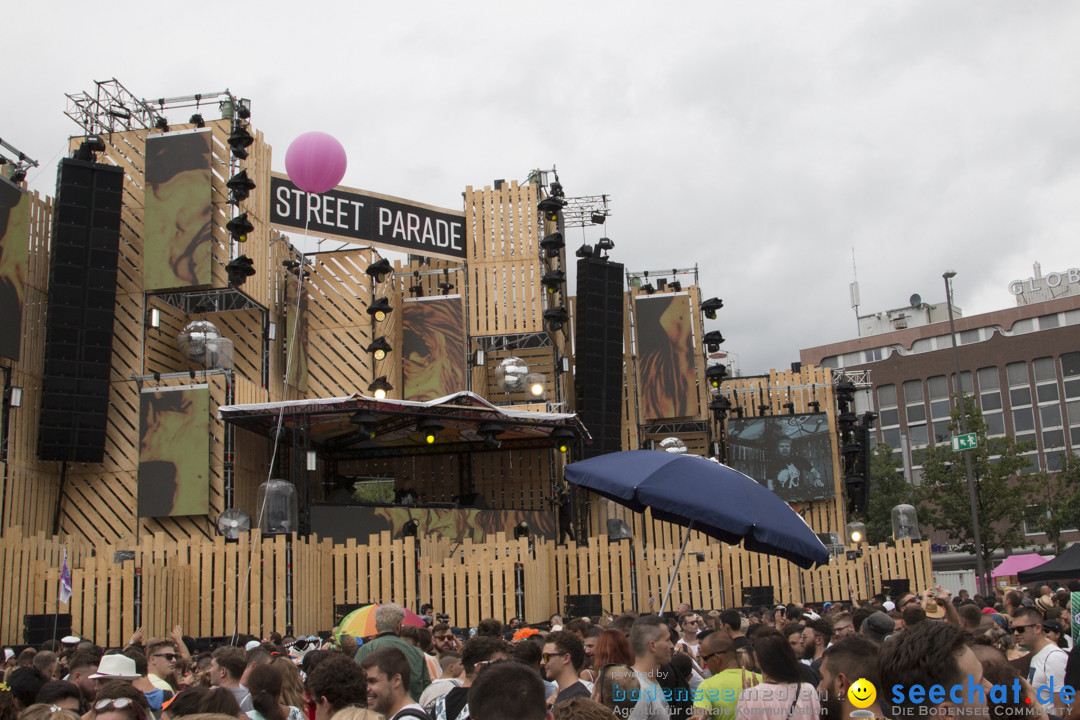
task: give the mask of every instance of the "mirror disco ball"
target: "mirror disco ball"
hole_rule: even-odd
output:
[[[511,357],[503,359],[494,370],[495,379],[499,388],[508,393],[520,392],[524,389],[529,369],[526,363],[518,357]]]
[[[220,333],[214,324],[205,320],[197,320],[186,324],[177,339],[181,351],[187,359],[203,363],[208,354],[217,352],[220,339]]]
[[[659,446],[660,450],[671,453],[683,454],[687,453],[687,446],[682,440],[676,437],[669,437],[660,441]]]

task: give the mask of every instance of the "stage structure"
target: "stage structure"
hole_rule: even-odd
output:
[[[760,378],[734,378],[718,347],[724,338],[711,325],[723,303],[701,291],[696,267],[624,272],[611,238],[597,236],[612,213],[609,195],[568,197],[555,170],[532,170],[526,182],[497,180],[484,188],[464,187],[462,207],[448,209],[345,185],[317,195],[300,192],[271,168],[272,153],[252,102],[230,91],[142,100],[114,79],[68,97],[67,113],[81,128],[71,140],[57,202],[25,191],[23,155],[0,176],[0,297],[12,321],[0,328],[0,366],[3,370],[0,536],[57,537],[84,549],[101,574],[113,550],[151,545],[158,550],[138,556],[178,564],[218,556],[237,517],[260,523],[261,494],[295,498],[297,524],[274,525],[273,561],[335,541],[333,580],[347,599],[359,598],[349,578],[392,569],[361,565],[365,543],[385,544],[389,564],[409,542],[422,549],[473,543],[472,556],[438,555],[430,577],[481,557],[511,536],[530,554],[568,532],[581,548],[605,532],[634,544],[616,552],[626,598],[639,598],[653,582],[635,574],[678,546],[679,529],[625,512],[575,489],[563,494],[562,466],[583,455],[592,435],[577,410],[595,419],[602,452],[657,447],[731,459],[750,437],[731,418],[800,417],[838,438],[833,380],[827,371],[808,367]],[[834,491],[790,499],[817,532],[837,532],[845,523],[837,442],[815,448],[821,481]],[[556,575],[564,585],[527,602],[530,612],[543,613],[569,589],[592,589],[595,579],[587,563],[563,574],[535,557],[533,589]],[[292,624],[276,607],[301,598],[289,573],[264,577],[263,598],[275,597],[264,616]],[[471,593],[474,574],[454,575],[456,585],[410,585],[406,571],[393,596],[413,604],[412,593]],[[786,568],[746,559],[740,575],[762,585],[787,582]],[[0,586],[0,596],[19,595],[18,607],[43,609],[29,569],[18,589]],[[566,293],[571,254],[591,290],[580,302]],[[711,587],[729,601],[737,593],[715,577],[693,591],[702,599]],[[567,247],[567,227],[588,238],[579,248]],[[80,173],[100,179],[101,192],[86,192]],[[171,566],[162,583],[181,582],[188,571]],[[228,580],[213,570],[192,587]]]

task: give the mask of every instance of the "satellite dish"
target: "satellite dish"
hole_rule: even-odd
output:
[[[218,531],[229,541],[238,541],[241,532],[248,532],[251,528],[251,519],[249,515],[242,510],[235,508],[229,508],[220,514],[216,523]]]
[[[909,301],[911,308],[917,308],[921,307],[922,303],[922,298],[918,293],[911,295]]]

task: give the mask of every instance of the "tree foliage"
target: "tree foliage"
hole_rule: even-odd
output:
[[[1033,475],[1021,473],[1030,461],[1020,455],[1031,449],[1028,443],[1017,444],[1012,437],[987,438],[987,426],[972,396],[966,395],[963,402],[967,416],[967,431],[977,434],[977,449],[967,451],[972,461],[975,503],[978,510],[981,548],[975,547],[964,453],[954,453],[949,445],[940,444],[923,452],[923,482],[917,493],[920,523],[947,534],[953,542],[959,543],[965,552],[982,554],[984,568],[989,570],[993,553],[998,550],[1022,545],[1024,541],[1022,520],[1026,506],[1038,492],[1039,483]],[[954,434],[960,433],[959,408],[953,408],[951,428]]]
[[[871,457],[869,485],[869,500],[866,521],[868,542],[872,544],[880,543],[892,539],[892,508],[900,504],[916,504],[915,489],[902,475],[899,459],[887,444],[877,444]]]
[[[1043,516],[1039,518],[1038,526],[1045,532],[1056,553],[1061,551],[1061,533],[1067,529],[1080,528],[1080,455],[1064,456],[1061,470],[1057,472],[1038,472],[1031,477],[1035,487],[1034,503],[1043,511]]]

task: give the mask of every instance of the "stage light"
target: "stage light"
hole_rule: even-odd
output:
[[[719,351],[719,345],[725,342],[725,340],[719,331],[712,331],[705,333],[703,340],[709,353]]]
[[[382,297],[373,302],[367,309],[367,313],[372,316],[375,322],[383,322],[393,310],[386,297]]]
[[[700,309],[708,319],[716,319],[716,315],[717,311],[723,308],[723,301],[716,297],[703,301],[700,306]]]
[[[614,243],[611,239],[606,237],[603,237],[598,240],[596,247],[598,251],[602,251],[606,253],[614,248]]]
[[[437,285],[443,295],[448,295],[450,290],[454,289],[454,284],[447,282],[441,282]]]
[[[189,118],[189,122],[196,125],[197,128],[205,128],[205,121],[203,117],[200,113],[195,113]]]
[[[96,161],[95,154],[106,150],[106,145],[104,141],[100,136],[95,135],[91,135],[86,137],[77,150],[72,156],[76,159],[92,162]]]
[[[656,292],[656,288],[650,283],[647,283],[641,286],[641,290],[648,295],[652,295]]]
[[[529,524],[523,520],[514,527],[514,540],[524,539],[528,539],[530,532]]]
[[[439,436],[439,432],[444,429],[444,425],[434,418],[426,418],[417,423],[417,430],[423,435],[425,443],[430,445],[435,443]]]
[[[240,99],[237,104],[237,116],[241,119],[247,119],[251,117],[250,100],[246,99]]]
[[[781,405],[783,408],[788,411],[788,414],[793,415],[795,414],[795,407],[794,402],[790,401]]]
[[[11,173],[11,179],[13,183],[17,184],[22,182],[26,179],[27,169],[24,167],[18,167]]]
[[[170,128],[167,119],[163,116],[158,116],[155,122],[155,128],[164,132],[168,132]]]
[[[570,319],[564,306],[558,306],[544,311],[544,319],[549,325],[551,331],[554,332],[561,330],[563,326]]]
[[[559,232],[555,232],[541,239],[540,246],[545,252],[547,258],[551,258],[558,257],[561,249],[565,246],[563,235]]]
[[[539,398],[543,396],[545,392],[546,376],[540,373],[529,373],[525,378],[525,386],[529,394],[533,397]]]
[[[565,281],[565,272],[561,270],[548,270],[541,279],[541,284],[545,287],[548,294],[553,294],[560,291]]]
[[[559,213],[565,204],[565,200],[558,197],[549,197],[542,200],[538,203],[538,209],[542,214],[544,220],[552,222],[557,222]]]
[[[713,414],[715,420],[722,421],[730,410],[732,406],[730,400],[725,396],[719,395],[708,403],[708,408]]]
[[[499,441],[497,436],[504,432],[506,428],[503,424],[496,422],[485,422],[478,427],[478,432],[483,438],[486,447],[490,449],[497,449],[501,446],[501,442]]]
[[[226,225],[226,229],[230,232],[232,239],[239,243],[247,242],[248,234],[252,232],[254,228],[252,224],[248,219],[246,211],[231,220]]]
[[[350,422],[356,426],[359,433],[367,439],[375,439],[377,432],[377,428],[378,420],[374,414],[362,412],[356,412],[350,418]]]
[[[244,159],[248,157],[248,153],[246,149],[254,142],[254,137],[242,126],[238,125],[232,132],[227,140],[233,155],[240,159]]]
[[[387,381],[385,376],[380,376],[368,386],[369,391],[373,391],[373,396],[377,399],[385,399],[388,391],[393,389],[391,384]]]
[[[575,253],[577,257],[581,258],[585,258],[593,255],[593,246],[587,244],[583,244]]]
[[[591,213],[591,221],[593,224],[600,225],[606,223],[606,215],[599,213]]]
[[[850,522],[845,527],[845,533],[849,542],[855,545],[859,545],[866,538],[866,527],[864,523],[860,522]]]
[[[378,261],[371,264],[365,271],[375,282],[382,282],[384,276],[392,271],[390,263],[387,259],[383,258]]]
[[[252,260],[245,255],[241,255],[227,264],[226,269],[228,280],[230,286],[239,286],[244,284],[247,278],[256,274]]]
[[[808,405],[812,408],[814,413],[821,413],[820,406],[820,402],[815,400],[809,402]]]
[[[568,452],[571,442],[577,439],[577,435],[571,428],[565,427],[557,427],[551,432],[550,437],[554,440],[559,451],[563,453]]]
[[[409,519],[402,527],[403,537],[417,537],[419,528],[419,522],[415,519]]]
[[[392,348],[383,336],[380,336],[366,348],[368,352],[372,353],[375,360],[380,361],[386,358],[387,354],[392,350]]]
[[[673,291],[678,292],[682,290],[681,284],[678,280],[674,280],[669,284],[669,288]]]
[[[256,184],[247,176],[246,169],[240,171],[234,175],[226,182],[226,186],[230,191],[230,203],[237,204],[246,199],[249,195],[250,191],[256,188]]]
[[[708,385],[714,389],[718,389],[727,374],[727,367],[721,364],[707,366],[706,377]]]

